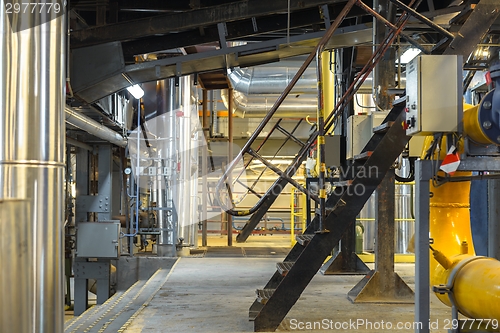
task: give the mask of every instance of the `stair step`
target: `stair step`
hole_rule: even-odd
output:
[[[287,131],[287,130],[280,126],[275,127],[283,134],[287,137],[289,138],[296,143],[301,146],[305,146],[306,144],[306,143],[297,138],[291,133]]]
[[[279,262],[281,263],[277,263],[277,269],[279,273],[283,276],[286,276],[289,271],[292,267],[294,263],[295,262]]]
[[[326,207],[325,209],[326,215],[328,215],[335,209],[331,207],[330,207]],[[321,210],[320,208],[316,208],[315,211],[316,214],[319,215],[321,214]]]
[[[331,185],[335,187],[346,187],[351,185],[353,181],[351,180],[343,180],[345,181],[340,181],[332,182]]]
[[[296,235],[296,240],[300,245],[305,246],[311,241],[314,236],[313,234],[304,234],[300,235]]]
[[[387,122],[382,124],[374,128],[373,127],[373,132],[376,133],[386,133],[394,123],[394,121],[389,121]]]
[[[356,155],[352,158],[355,160],[366,160],[372,155],[373,151],[366,151],[366,152]]]
[[[275,290],[276,289],[257,289],[256,291],[257,297],[257,301],[262,304],[266,304],[273,294]]]

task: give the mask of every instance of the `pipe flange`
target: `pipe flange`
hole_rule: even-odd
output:
[[[492,80],[496,79],[496,78],[500,77],[500,63],[498,63],[493,65],[489,68],[490,74],[490,76]]]
[[[493,98],[495,90],[491,90],[493,91],[488,92],[481,102],[479,106],[478,114],[478,118],[481,129],[485,136],[493,143],[500,145],[500,121],[496,112],[492,112],[493,103]],[[500,69],[498,73],[500,79]]]

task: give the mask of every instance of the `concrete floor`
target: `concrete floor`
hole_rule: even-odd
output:
[[[233,238],[233,248],[227,248],[227,236],[209,235],[208,249],[202,248],[195,255],[179,258],[169,273],[166,282],[135,316],[128,321],[120,332],[187,332],[191,333],[232,332],[253,332],[253,322],[248,321],[248,309],[255,299],[255,289],[262,289],[276,269],[276,263],[282,261],[290,247],[291,235],[252,235],[244,244],[236,243]],[[281,325],[277,331],[338,332],[413,332],[415,329],[395,329],[398,323],[413,325],[414,305],[390,304],[352,304],[346,297],[348,292],[363,276],[324,276],[318,273]],[[445,325],[450,319],[450,310],[439,302],[435,296],[431,294],[431,321],[435,328],[430,332],[447,332]],[[396,270],[407,283],[414,289],[414,265],[397,263]],[[348,326],[345,330],[335,325],[357,323],[363,320],[365,324],[357,326]],[[316,330],[306,328],[314,324],[323,326]],[[393,329],[387,329],[387,323],[393,324]]]
[[[273,258],[196,258],[188,257],[180,258],[171,271],[167,281],[148,304],[130,324],[124,332],[188,332],[192,333],[229,332],[253,332],[253,322],[248,322],[248,308],[255,299],[255,290],[263,287],[275,270],[275,264],[283,259],[282,255]],[[290,331],[299,331],[298,323],[328,320],[327,326],[319,330],[300,330],[313,332],[317,331],[348,332],[413,332],[413,329],[376,329],[363,324],[355,329],[335,329],[335,323],[363,320],[379,326],[382,321],[396,326],[398,322],[413,324],[413,305],[389,304],[352,304],[346,297],[347,292],[360,280],[362,276],[324,276],[318,273],[288,315],[279,330]],[[445,321],[450,319],[450,311],[432,295],[432,322],[436,322],[439,329],[433,329],[432,332],[446,332]],[[396,270],[410,286],[414,288],[414,264],[396,264]]]

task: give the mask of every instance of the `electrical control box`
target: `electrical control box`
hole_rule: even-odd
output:
[[[325,135],[325,153],[326,151],[325,159],[325,163],[327,167],[335,166],[338,167],[341,165],[341,158],[342,154],[341,145],[341,135]]]
[[[427,136],[413,136],[410,140],[408,144],[409,146],[409,157],[419,157],[421,156],[425,141],[426,137]]]
[[[353,115],[348,118],[347,123],[346,152],[346,159],[352,159],[356,155],[360,154],[363,149],[373,135],[373,128],[379,126],[387,116],[388,112],[377,111],[372,113],[369,115]]]
[[[405,126],[407,135],[429,135],[438,132],[456,132],[462,119],[462,57],[454,55],[422,55],[417,57],[407,64],[406,71],[406,97],[407,101]]]
[[[371,121],[369,115],[351,115],[347,120],[346,152],[346,159],[352,159],[355,155],[359,154],[371,136]]]
[[[103,222],[81,222],[77,224],[77,256],[85,258],[118,258],[119,254],[120,221],[105,221]]]

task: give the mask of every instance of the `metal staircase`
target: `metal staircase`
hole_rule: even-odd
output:
[[[372,55],[346,92],[329,115],[323,122],[318,122],[318,130],[314,132],[306,142],[301,141],[293,135],[293,131],[289,132],[277,123],[271,132],[277,130],[286,136],[286,141],[290,140],[296,143],[300,149],[292,163],[283,171],[278,168],[259,154],[260,146],[256,148],[251,147],[263,130],[304,72],[313,60],[321,54],[332,35],[355,4],[375,17],[380,16],[359,0],[350,0],[328,29],[315,50],[308,57],[265,117],[256,129],[238,155],[229,166],[219,182],[216,190],[219,194],[219,201],[226,212],[234,216],[242,216],[253,215],[242,229],[236,239],[239,243],[245,241],[277,198],[285,186],[289,183],[308,195],[314,200],[318,202],[325,199],[310,194],[307,190],[292,179],[293,176],[306,158],[308,152],[313,145],[322,141],[323,134],[334,126],[342,111],[352,99],[355,93],[403,29],[410,16],[406,14],[402,15],[395,24],[390,26],[394,27],[383,42]],[[278,177],[264,195],[258,197],[258,203],[253,207],[246,210],[237,210],[234,200],[230,200],[233,204],[231,208],[226,205],[227,197],[232,197],[230,190],[233,184],[240,182],[241,172],[233,179],[232,175],[238,163],[248,155],[250,156],[245,164],[246,168],[253,159],[258,159],[268,168],[276,173]],[[318,106],[322,108],[323,104],[321,97]],[[410,37],[402,36],[413,41]],[[247,191],[252,192],[250,186]],[[327,216],[323,214],[322,220]]]
[[[393,103],[393,107],[381,125],[374,129],[374,134],[361,153],[353,158],[349,167],[354,169],[354,177],[340,182],[327,199],[323,210],[317,212],[315,218],[303,234],[296,237],[297,242],[283,262],[277,264],[276,271],[264,288],[257,290],[257,298],[250,308],[249,318],[254,321],[255,332],[274,331],[280,324],[324,262],[345,231],[355,219],[371,195],[375,191],[407,144],[410,138],[406,134],[403,125],[405,121],[405,99],[401,98]],[[405,11],[394,24],[388,22],[360,1],[353,0],[348,2],[318,45],[316,53],[320,53],[327,41],[354,4],[358,5],[376,18],[387,24],[389,31],[384,42],[380,45],[331,113],[325,120],[324,130],[331,128],[358,88],[402,30],[410,15],[415,16],[426,23],[445,38],[432,50],[423,49],[425,53],[462,55],[466,57],[471,53],[473,45],[478,43],[498,16],[498,12],[482,20],[478,20],[478,16],[497,9],[495,3],[491,0],[480,1],[458,33],[459,38],[455,38],[448,32],[428,22],[408,7],[404,7],[398,0],[390,0]],[[300,142],[300,149],[294,160],[285,171],[281,171],[261,156],[251,146],[259,134],[315,56],[313,51],[254,133],[218,184],[219,192],[230,177],[226,175],[245,154],[258,159],[267,167],[279,176],[266,194],[260,197],[258,202],[251,210],[239,211],[234,205],[225,209],[232,215],[253,215],[238,236],[237,241],[244,241],[259,222],[284,187],[288,182],[307,194],[306,190],[291,178],[303,161],[312,145],[320,141],[322,131],[321,127],[305,142]],[[400,35],[413,44],[417,42]],[[291,138],[291,133],[281,132]],[[321,99],[318,106],[322,106]],[[409,6],[413,6],[413,0]]]
[[[329,197],[327,201],[327,216],[324,222],[324,227],[330,232],[324,233],[315,233],[318,227],[318,217],[315,218],[304,234],[297,236],[297,243],[282,263],[278,264],[276,272],[263,290],[257,290],[258,297],[250,309],[250,319],[255,320],[255,331],[272,331],[276,329],[290,309],[300,296],[302,292],[330,254],[333,248],[339,241],[344,231],[355,218],[373,192],[381,182],[387,172],[409,141],[402,126],[404,118],[402,113],[405,106],[404,100],[400,100],[393,108],[383,123],[393,125],[384,127],[386,131],[382,130],[375,133],[361,154],[355,157],[352,167],[356,168],[357,177],[344,186],[338,186]]]

